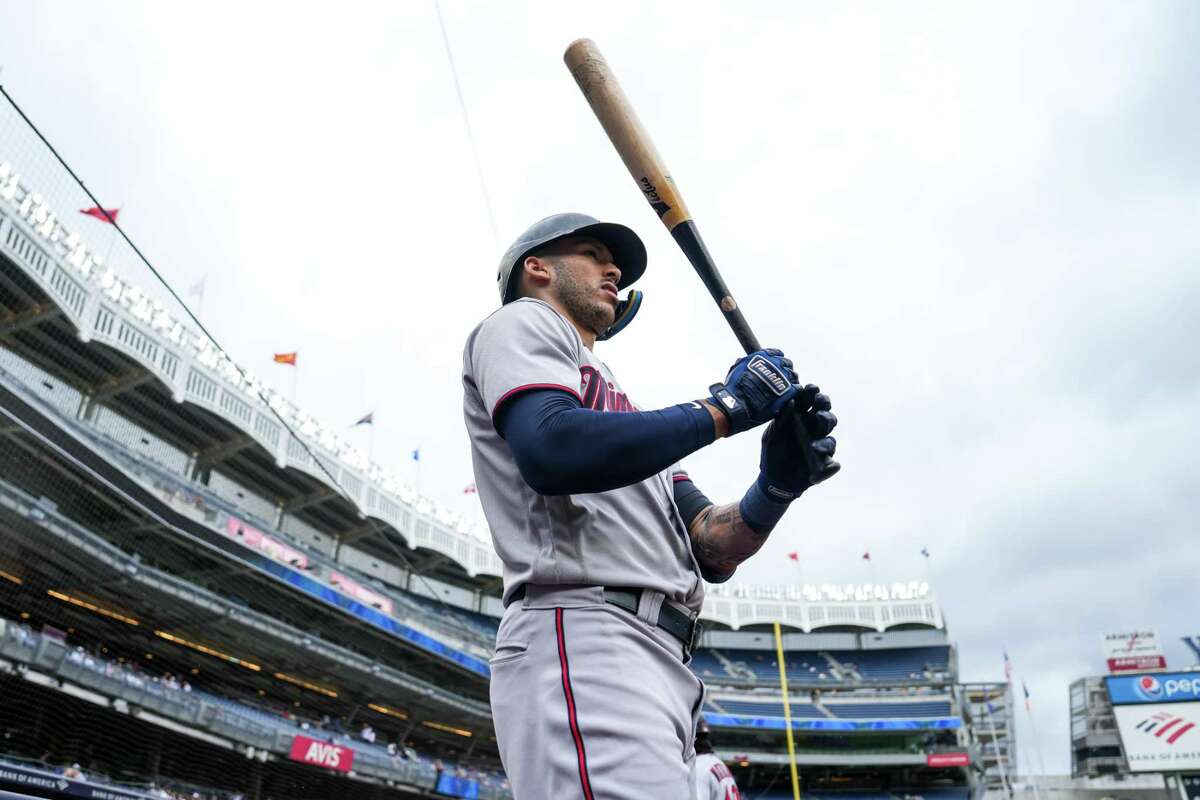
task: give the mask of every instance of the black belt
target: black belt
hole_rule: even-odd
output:
[[[661,605],[655,625],[680,641],[685,646],[685,655],[692,652],[703,629],[698,619],[694,619],[684,612],[664,601]],[[605,602],[618,607],[637,616],[643,590],[635,588],[607,587],[599,587],[603,589]],[[527,584],[522,584],[513,593],[509,600],[510,604],[525,598]]]

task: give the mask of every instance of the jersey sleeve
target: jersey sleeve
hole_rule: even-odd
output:
[[[566,321],[548,306],[537,301],[519,300],[505,306],[486,320],[474,334],[468,348],[472,376],[485,405],[493,419],[501,406],[510,398],[524,391],[534,389],[560,389],[580,398],[579,338]]]

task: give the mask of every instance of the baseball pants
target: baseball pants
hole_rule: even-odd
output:
[[[491,664],[490,698],[499,751],[516,800],[691,800],[690,776],[695,730],[703,698],[704,684],[685,666],[683,643],[647,621],[657,618],[664,595],[644,590],[637,616],[604,602],[603,587],[527,585],[525,598],[512,602],[503,615]]]

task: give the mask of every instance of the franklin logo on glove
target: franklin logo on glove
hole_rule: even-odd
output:
[[[789,389],[790,384],[771,363],[761,356],[754,356],[747,366],[747,370],[763,380],[776,395],[782,395]]]

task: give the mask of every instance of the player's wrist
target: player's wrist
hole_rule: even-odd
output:
[[[711,417],[714,425],[716,439],[727,437],[730,433],[731,428],[729,417],[714,403],[710,400],[705,399],[698,402],[707,410]]]
[[[739,512],[744,522],[757,533],[764,535],[770,533],[782,517],[791,503],[791,499],[785,499],[772,491],[769,481],[765,480],[765,475],[761,473],[745,494],[739,504]]]

